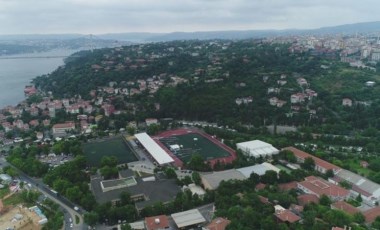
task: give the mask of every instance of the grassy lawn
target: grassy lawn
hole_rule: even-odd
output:
[[[76,214],[75,217],[75,223],[78,224],[79,224],[80,220],[78,216]]]
[[[10,193],[8,192],[10,192],[8,187],[0,189],[0,199],[4,197],[8,194]]]
[[[103,156],[117,156],[119,164],[131,162],[138,160],[134,154],[131,149],[127,146],[122,137],[112,139],[102,140],[98,142],[87,143],[83,145],[83,149],[86,157],[88,165],[93,166],[99,166],[101,160]]]
[[[15,194],[4,200],[3,199],[3,203],[6,207],[6,205],[16,205],[24,202],[23,201],[23,200],[21,196],[21,193],[15,193]]]
[[[162,138],[160,141],[166,145],[170,150],[169,145],[177,144],[181,146],[181,149],[174,153],[178,157],[184,162],[189,161],[193,153],[198,153],[206,160],[225,157],[230,156],[230,153],[215,144],[208,139],[199,134],[195,133],[190,133],[188,134],[175,136],[175,137],[166,138]]]
[[[371,170],[367,168],[364,168],[360,166],[360,161],[356,160],[349,160],[348,163],[351,169],[353,169],[357,171],[358,173],[359,174],[365,177],[368,177],[369,173],[370,175]]]
[[[288,168],[284,166],[277,164],[278,165],[274,165],[281,170],[282,170],[289,174],[291,173],[291,170]]]

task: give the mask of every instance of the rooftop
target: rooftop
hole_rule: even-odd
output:
[[[301,185],[319,196],[324,195],[335,197],[344,197],[348,195],[349,191],[341,187],[331,183],[321,178],[319,178],[314,176],[310,176],[305,178],[305,181],[299,182],[297,184]]]
[[[265,162],[264,163],[255,165],[242,168],[236,169],[238,171],[243,174],[246,178],[249,178],[252,173],[258,174],[259,176],[264,175],[266,171],[272,170],[278,173],[281,170],[269,163]]]
[[[205,181],[210,185],[211,189],[216,189],[222,181],[234,180],[245,180],[246,178],[243,174],[238,171],[234,169],[229,169],[231,170],[227,170],[209,173],[205,173],[201,174],[202,180],[203,181]]]
[[[338,201],[336,202],[332,204],[331,203],[331,208],[336,209],[338,209],[343,211],[347,213],[352,215],[356,213],[360,212],[360,210],[348,203],[344,201]]]
[[[129,192],[133,196],[143,195],[146,199],[143,201],[136,202],[136,208],[140,209],[157,202],[168,202],[174,199],[178,192],[180,192],[180,187],[176,185],[175,180],[173,179],[161,179],[154,181],[148,181],[144,182],[141,178],[136,178],[137,185],[126,187],[121,188],[103,192],[101,185],[101,178],[96,178],[91,180],[91,189],[98,203],[105,203],[109,201],[115,201],[120,199],[120,194],[125,191]]]
[[[170,163],[175,161],[158,145],[148,134],[144,133],[138,133],[140,134],[135,134],[135,136],[138,140],[144,147],[152,156],[157,162],[157,163],[161,165]]]
[[[146,225],[146,229],[149,230],[155,230],[164,229],[169,227],[169,221],[167,216],[165,215],[158,215],[160,216],[146,217],[145,219]]]
[[[297,197],[297,199],[298,203],[303,206],[307,205],[305,204],[313,203],[317,204],[319,203],[319,199],[316,195],[312,194],[302,194]]]
[[[300,217],[294,214],[294,213],[287,209],[283,210],[280,210],[275,212],[275,216],[280,220],[283,222],[295,223],[301,219]]]
[[[321,159],[314,156],[310,154],[300,150],[294,147],[287,147],[282,150],[288,150],[292,152],[297,157],[303,159],[305,159],[309,157],[313,159],[316,165],[317,165],[327,170],[331,169],[332,170],[338,170],[341,168],[337,166]]]
[[[338,171],[335,176],[348,182],[353,185],[352,189],[355,190],[356,187],[364,191],[364,195],[369,196],[367,195],[372,195],[377,198],[379,198],[380,196],[380,185],[367,179],[367,178],[361,176],[347,170],[342,169]],[[363,193],[362,191],[358,191],[358,192]],[[337,178],[333,178],[334,181]]]
[[[250,141],[239,143],[236,144],[238,149],[241,149],[251,155],[256,156],[262,156],[275,154],[279,153],[279,150],[275,148],[270,144],[259,140],[252,140],[254,141]]]
[[[197,209],[194,209],[190,210],[172,214],[171,216],[178,227],[179,228],[183,228],[185,227],[203,223],[207,221]]]
[[[363,212],[363,214],[367,223],[371,223],[375,221],[376,217],[380,216],[380,207],[375,207],[373,208]]]
[[[215,218],[217,219],[212,220],[212,222],[206,226],[206,229],[209,230],[225,230],[228,224],[232,223],[231,222],[230,220],[220,217]]]

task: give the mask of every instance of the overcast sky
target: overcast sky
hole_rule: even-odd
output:
[[[192,31],[239,30],[262,29],[283,29],[294,28],[305,29],[369,21],[380,21],[380,0],[374,0],[0,0],[0,34],[71,33],[94,34],[128,32],[159,32]]]

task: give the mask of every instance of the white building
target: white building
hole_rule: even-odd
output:
[[[244,151],[242,152],[248,156],[258,157],[261,156],[271,156],[279,153],[279,150],[275,148],[270,144],[259,140],[256,140],[252,141],[245,142],[239,143],[237,143],[237,149]]]
[[[135,136],[139,142],[147,151],[154,159],[157,163],[158,165],[162,165],[169,164],[173,162],[174,162],[173,158],[160,147],[148,134],[144,133],[138,133],[140,134],[135,134]]]
[[[54,136],[65,136],[67,133],[68,132],[72,130],[75,130],[75,123],[73,122],[65,122],[67,123],[56,124],[52,127],[52,131]]]

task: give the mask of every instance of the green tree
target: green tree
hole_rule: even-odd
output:
[[[278,176],[276,172],[272,170],[267,170],[269,171],[266,171],[264,175],[262,175],[260,179],[262,183],[269,184],[273,184],[277,183],[278,179],[278,177],[276,176]]]
[[[322,205],[330,207],[329,206],[331,205],[331,201],[329,197],[323,194],[323,196],[322,194],[319,200],[319,203]]]
[[[360,193],[359,193],[357,197],[356,196],[356,201],[361,202],[363,201]]]
[[[310,171],[314,170],[315,166],[315,163],[313,158],[309,157],[307,157],[301,165],[303,169]]]
[[[190,169],[197,171],[206,171],[210,169],[209,165],[207,165],[201,155],[197,153],[196,153],[192,155],[190,160],[187,164],[187,167]]]
[[[99,216],[97,212],[93,211],[89,212],[88,212],[84,214],[84,222],[90,226],[94,226],[99,220]]]
[[[197,185],[201,185],[201,177],[199,173],[197,172],[193,172],[192,174],[192,178],[193,182]]]

